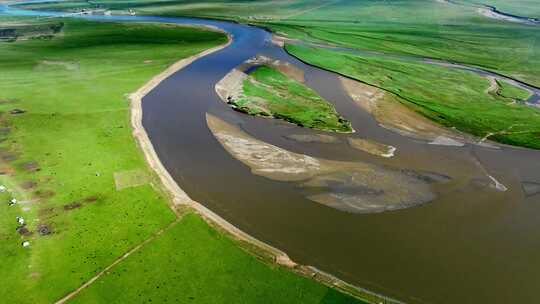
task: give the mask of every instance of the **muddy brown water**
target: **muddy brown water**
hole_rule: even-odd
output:
[[[244,231],[286,252],[297,262],[314,266],[356,285],[411,303],[535,303],[540,280],[540,194],[535,195],[536,183],[540,183],[540,151],[502,146],[499,150],[472,145],[461,147],[436,146],[405,137],[380,127],[370,115],[355,105],[341,87],[337,75],[301,63],[270,43],[270,34],[259,28],[223,22],[184,18],[130,17],[90,17],[99,20],[149,21],[215,25],[234,35],[234,42],[227,48],[198,60],[165,80],[143,99],[143,124],[162,162],[177,182],[189,195]],[[291,151],[333,160],[362,161],[406,169],[432,171],[453,177],[451,182],[436,187],[437,199],[419,207],[374,214],[352,214],[336,210],[306,199],[297,184],[273,181],[250,173],[249,169],[226,152],[207,128],[205,117],[207,112],[239,125],[252,136]],[[305,71],[306,83],[335,105],[337,110],[351,121],[356,132],[352,135],[337,135],[343,143],[333,144],[299,142],[284,137],[293,134],[312,134],[317,132],[277,121],[250,117],[233,111],[215,94],[214,85],[234,67],[258,53],[293,63]],[[397,147],[396,157],[388,159],[379,158],[351,148],[346,144],[346,136],[364,137]],[[502,192],[490,187],[486,172],[508,187],[508,191]]]

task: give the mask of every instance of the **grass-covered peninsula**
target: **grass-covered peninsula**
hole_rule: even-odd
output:
[[[273,68],[265,65],[262,65],[255,68],[247,77],[243,82],[243,96],[237,100],[229,101],[237,109],[252,115],[270,116],[306,127],[311,128],[329,131],[344,132],[352,132],[351,123],[338,114],[333,106],[308,87]]]
[[[93,303],[100,301],[111,303],[172,302],[187,303],[260,303],[260,299],[272,299],[271,303],[352,303],[356,300],[323,285],[277,266],[266,264],[244,251],[237,242],[211,227],[197,215],[190,213],[181,217],[172,211],[155,175],[149,169],[133,138],[129,117],[129,100],[125,97],[177,60],[194,55],[206,49],[226,43],[226,35],[198,28],[150,24],[92,22],[62,19],[62,29],[56,32],[41,23],[35,28],[32,20],[11,18],[9,22],[18,21],[19,33],[35,33],[46,28],[47,39],[17,39],[11,42],[0,42],[0,132],[2,140],[0,144],[0,184],[8,189],[0,195],[0,275],[3,279],[0,296],[4,303],[53,303],[78,288],[93,277],[112,265],[105,274],[74,298],[72,302]],[[112,264],[134,248],[134,253],[117,264]],[[48,19],[51,25],[59,24],[60,20]],[[7,203],[14,197],[18,202],[11,206]],[[30,28],[22,29],[23,22]]]
[[[489,94],[490,80],[469,72],[397,59],[381,58],[377,56],[363,56],[344,52],[294,45],[286,45],[287,51],[307,62],[381,88],[399,97],[411,109],[447,127],[454,127],[462,131],[481,137],[487,136],[491,139],[504,143],[540,149],[540,111],[536,108],[508,102],[508,98],[495,94]],[[509,91],[507,85],[502,87],[503,94],[523,96],[526,91],[516,90]]]

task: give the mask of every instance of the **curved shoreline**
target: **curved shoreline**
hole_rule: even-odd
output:
[[[233,37],[225,31],[211,26],[202,26],[228,35],[228,43],[204,51],[190,57],[179,60],[165,70],[151,79],[136,91],[129,95],[131,124],[133,129],[133,136],[137,144],[143,153],[148,164],[159,178],[163,188],[170,197],[170,207],[176,215],[180,216],[180,208],[187,206],[197,213],[210,224],[220,229],[238,241],[244,242],[267,254],[271,255],[276,264],[286,267],[299,274],[314,279],[323,284],[364,300],[368,297],[377,301],[383,300],[387,303],[404,303],[397,300],[383,296],[368,290],[348,283],[334,276],[309,265],[300,265],[296,263],[284,252],[252,236],[238,228],[200,203],[191,199],[187,193],[178,185],[161,162],[147,133],[142,124],[142,99],[164,80],[200,58],[224,49],[232,43]]]

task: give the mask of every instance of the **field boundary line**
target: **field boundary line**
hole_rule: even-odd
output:
[[[134,253],[136,252],[149,243],[154,240],[159,236],[170,229],[182,219],[182,217],[177,217],[174,221],[165,227],[160,229],[152,234],[151,236],[140,243],[119,257],[89,280],[79,287],[61,299],[55,302],[55,304],[63,304],[73,298],[77,295],[82,291],[91,285],[97,280],[105,274],[107,274],[111,269]]]

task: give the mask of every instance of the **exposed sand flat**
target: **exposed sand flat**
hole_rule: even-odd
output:
[[[457,146],[459,147],[464,146],[464,143],[460,142],[448,137],[444,136],[438,136],[429,143],[429,144],[433,145],[450,146]]]
[[[463,140],[453,132],[433,122],[419,114],[411,110],[399,102],[396,97],[378,88],[344,77],[340,77],[341,83],[346,91],[356,103],[359,106],[374,116],[381,126],[399,133],[403,135],[432,141],[432,145],[441,143],[434,140],[443,136],[457,143]]]
[[[395,147],[383,144],[373,141],[367,139],[357,138],[348,138],[349,145],[353,148],[370,154],[387,158],[393,157],[396,150]]]
[[[207,113],[207,122],[211,131],[224,148],[235,158],[251,168],[253,174],[259,175],[273,180],[298,182],[305,192],[308,199],[338,210],[354,213],[369,213],[400,209],[410,207],[429,202],[437,196],[430,185],[451,180],[447,176],[430,172],[421,172],[399,169],[393,169],[362,162],[347,162],[326,160],[292,152],[254,138],[246,133],[239,127]]]
[[[226,102],[230,100],[236,100],[243,97],[243,81],[247,78],[247,74],[242,71],[238,69],[234,69],[229,73],[215,85],[216,92],[221,99]]]
[[[317,159],[305,155],[294,153],[266,143],[251,137],[237,127],[209,114],[208,113],[206,117],[208,126],[214,135],[227,151],[252,169],[253,174],[264,176],[272,179],[284,181],[297,181],[307,179],[324,170]]]

